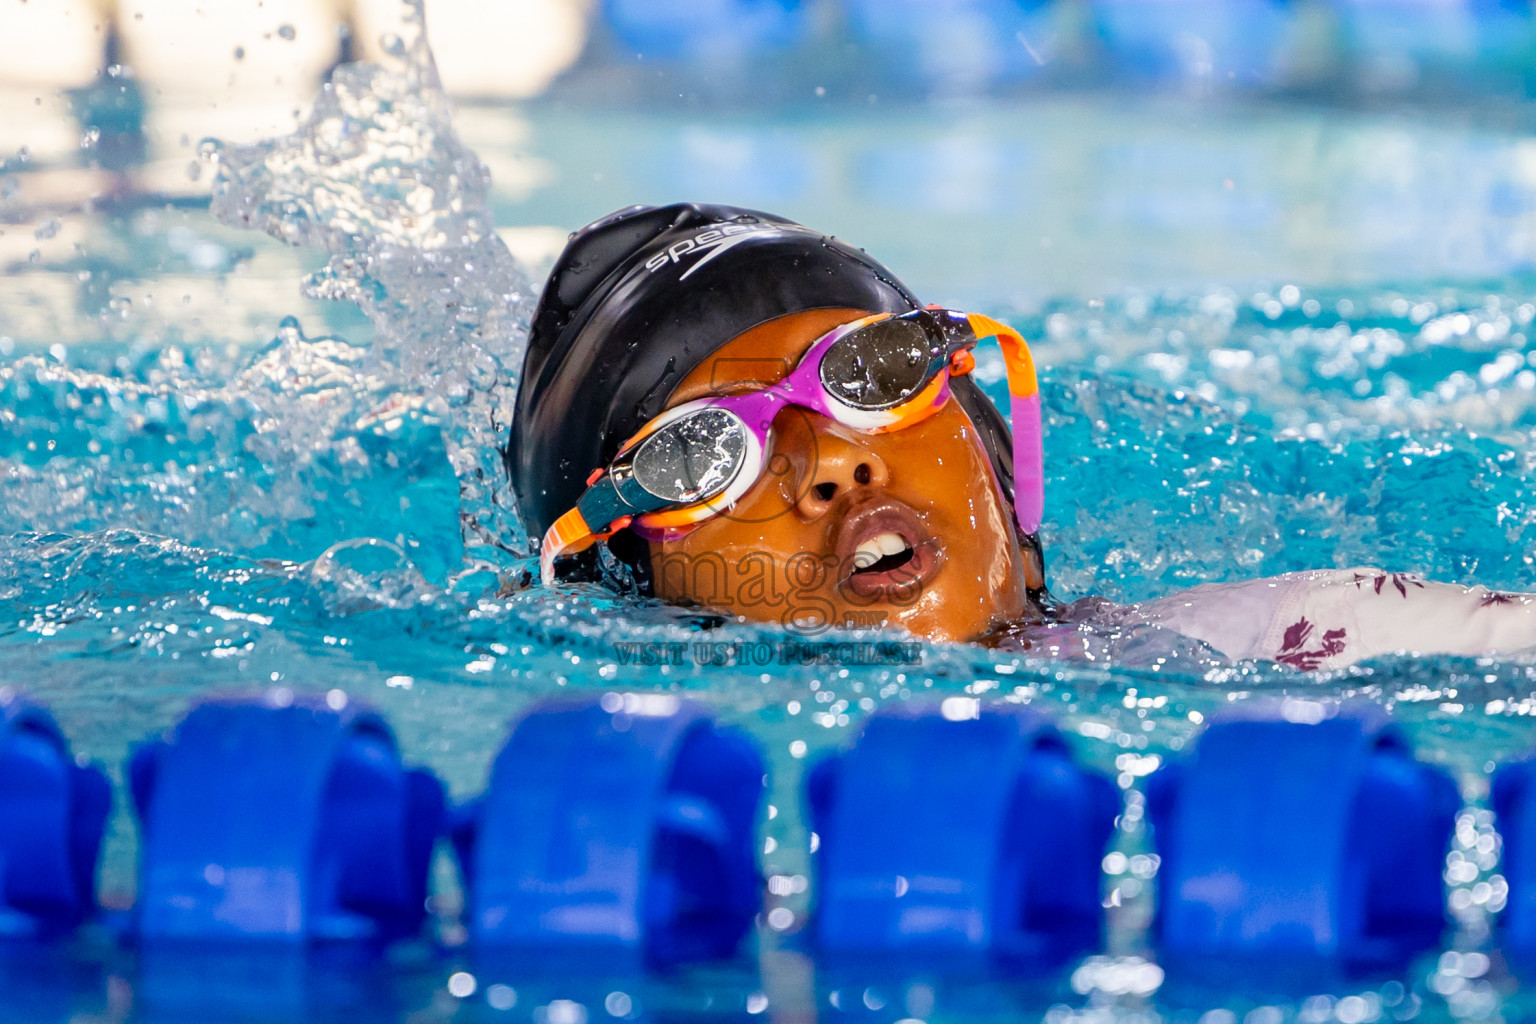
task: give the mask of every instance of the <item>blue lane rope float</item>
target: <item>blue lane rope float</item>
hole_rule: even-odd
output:
[[[1212,722],[1197,739],[1193,754],[1165,766],[1147,779],[1148,814],[1159,855],[1159,909],[1154,938],[1166,956],[1323,957],[1361,964],[1392,962],[1437,942],[1446,923],[1441,872],[1460,799],[1448,774],[1416,761],[1401,734],[1376,708],[1346,709],[1329,718],[1323,704],[1292,703],[1236,710]]]
[[[517,723],[494,765],[486,794],[466,810],[455,832],[468,887],[471,939],[482,949],[588,950],[602,948],[664,962],[731,955],[750,928],[760,905],[761,880],[755,857],[757,819],[766,781],[763,758],[745,732],[719,726],[701,705],[666,695],[608,694],[599,702],[560,702],[538,706]]]
[[[821,949],[859,953],[950,953],[1052,959],[1098,942],[1101,928],[1100,864],[1121,804],[1117,790],[1106,778],[1079,768],[1049,718],[1028,708],[979,712],[975,701],[956,697],[939,708],[889,710],[871,717],[852,750],[819,763],[808,778],[808,801],[820,844],[816,865],[815,934]]]
[[[1536,784],[1536,755],[1530,758],[1501,765],[1493,776],[1491,799],[1503,845],[1501,871],[1508,885],[1507,905],[1500,918],[1502,944],[1518,952],[1527,963],[1536,948]]]
[[[0,702],[0,937],[47,937],[73,928],[95,910],[95,874],[104,827],[111,804],[111,788],[106,776],[97,767],[77,765],[56,722],[43,708],[9,696]]]
[[[745,732],[720,726],[703,706],[665,694],[608,694],[599,701],[541,704],[516,724],[480,801],[461,810],[454,834],[465,872],[471,937],[480,949],[637,953],[661,963],[730,955],[751,928],[762,896],[755,837],[766,779],[762,756]],[[1154,940],[1163,957],[1318,958],[1344,964],[1382,964],[1435,944],[1445,926],[1442,862],[1460,800],[1447,773],[1419,762],[1380,709],[1295,702],[1235,709],[1208,725],[1191,750],[1147,779],[1147,811],[1160,861]],[[807,778],[807,811],[819,837],[813,935],[822,951],[1056,959],[1100,940],[1100,859],[1120,804],[1111,782],[1078,766],[1048,717],[1030,708],[983,709],[973,698],[952,698],[938,707],[892,707],[869,718],[853,747],[814,766]],[[127,771],[143,834],[136,930],[147,945],[176,938],[214,946],[278,939],[295,951],[320,940],[362,949],[418,931],[424,918],[429,860],[445,819],[442,785],[429,773],[403,767],[390,729],[376,713],[284,696],[213,700],[195,707],[169,736],[137,749]],[[112,790],[100,769],[76,764],[55,721],[39,706],[3,698],[0,720],[0,937],[48,936],[69,930],[95,910],[94,875]],[[1511,891],[1502,934],[1511,951],[1536,949],[1535,759],[1502,766],[1492,786]]]
[[[137,925],[142,940],[289,941],[345,940],[380,942],[417,932],[424,918],[429,860],[444,821],[444,789],[432,774],[402,767],[392,732],[380,716],[349,704],[342,710],[301,698],[286,707],[255,700],[214,700],[195,707],[167,740],[148,743],[136,750],[129,769],[143,834]]]

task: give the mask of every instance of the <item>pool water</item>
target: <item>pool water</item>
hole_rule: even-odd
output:
[[[197,698],[228,689],[288,688],[373,704],[394,724],[407,759],[432,766],[459,799],[474,795],[518,710],[550,694],[667,689],[690,695],[751,732],[770,755],[772,808],[761,825],[768,914],[743,965],[669,978],[504,980],[482,970],[465,993],[456,880],[445,857],[437,869],[437,953],[415,948],[397,956],[394,1002],[371,1012],[426,1020],[527,1017],[549,1024],[649,1015],[905,1018],[1277,1024],[1429,1019],[1515,1020],[1525,1012],[1514,976],[1483,955],[1504,891],[1485,791],[1492,767],[1533,747],[1536,671],[1531,659],[1385,657],[1345,671],[1309,675],[1135,636],[1111,637],[1097,660],[1065,664],[963,644],[922,644],[919,665],[631,665],[613,642],[779,641],[780,635],[586,587],[508,587],[534,568],[499,465],[530,309],[561,233],[624,204],[695,198],[769,208],[866,245],[925,297],[1006,317],[1034,342],[1047,415],[1047,566],[1058,597],[1152,598],[1192,584],[1319,567],[1366,565],[1535,591],[1536,457],[1536,141],[1513,123],[1260,105],[1231,107],[1096,95],[938,108],[829,104],[743,120],[719,113],[604,111],[546,105],[452,109],[435,85],[424,40],[404,40],[388,64],[345,66],[294,134],[257,144],[169,146],[184,175],[123,177],[85,208],[53,200],[67,168],[18,155],[0,166],[1,255],[10,261],[0,294],[0,681],[51,706],[79,754],[106,764],[118,785],[129,745],[170,727]],[[1165,985],[1146,942],[1156,861],[1148,856],[1140,782],[1224,705],[1266,697],[1370,700],[1392,711],[1423,757],[1454,771],[1468,802],[1447,867],[1451,951],[1397,978],[1322,981],[1304,996]],[[885,703],[955,695],[1044,706],[1064,727],[1082,761],[1116,776],[1128,797],[1104,880],[1111,931],[1102,954],[1034,980],[832,970],[803,955],[797,938],[815,898],[810,836],[799,810],[803,769]],[[25,962],[0,975],[40,1019],[174,1019],[125,958],[88,933],[75,971],[45,998]],[[106,842],[101,888],[109,908],[131,905],[136,831],[119,805]],[[254,1019],[304,1013],[270,989],[220,973],[222,998]],[[1002,401],[1001,361],[983,356],[977,376]]]

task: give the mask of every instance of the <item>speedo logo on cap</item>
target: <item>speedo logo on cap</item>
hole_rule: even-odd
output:
[[[759,223],[732,223],[709,229],[675,243],[650,258],[645,265],[648,271],[654,272],[665,266],[680,264],[685,258],[698,258],[678,278],[682,281],[723,252],[753,237],[775,236],[782,233],[778,225]]]

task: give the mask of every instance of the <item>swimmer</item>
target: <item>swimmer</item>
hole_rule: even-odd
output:
[[[1234,584],[1205,584],[1166,598],[1121,607],[1094,597],[1063,605],[1049,596],[1039,535],[1045,497],[1039,398],[1029,345],[1013,328],[981,314],[925,306],[883,266],[863,251],[777,216],[732,207],[682,204],[621,210],[575,233],[557,261],[535,312],[506,458],[521,517],[540,547],[543,580],[620,580],[662,600],[812,632],[835,625],[895,627],[924,638],[1068,652],[1085,647],[1079,637],[1144,629],[1197,641],[1231,660],[1270,659],[1304,669],[1332,668],[1393,651],[1458,654],[1502,653],[1536,646],[1536,599],[1369,569],[1321,570]],[[1006,363],[1012,427],[974,382],[975,349],[997,343]]]

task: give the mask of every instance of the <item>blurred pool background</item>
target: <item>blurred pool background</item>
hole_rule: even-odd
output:
[[[492,5],[448,0],[427,11],[445,88],[459,102],[459,129],[493,171],[496,223],[523,261],[540,270],[571,228],[623,204],[722,194],[821,226],[878,252],[920,290],[953,301],[1037,302],[1063,293],[1243,280],[1322,285],[1504,274],[1529,267],[1534,161],[1526,136],[1536,75],[1536,28],[1523,0],[1051,0],[603,0],[522,0]],[[0,31],[0,149],[8,171],[7,220],[49,212],[62,221],[54,234],[7,231],[0,261],[23,268],[35,250],[44,263],[79,241],[79,202],[125,189],[172,198],[203,196],[208,185],[189,168],[204,137],[244,143],[291,128],[332,65],[372,55],[398,15],[396,0],[235,3],[6,0]],[[39,316],[71,299],[68,288],[36,300]]]
[[[436,952],[404,959],[400,1015],[578,1024],[650,1005],[662,1016],[775,1013],[877,1020],[1043,1018],[1055,1024],[1273,1024],[1425,1019],[1518,1021],[1529,1007],[1488,926],[1506,896],[1485,788],[1492,765],[1532,746],[1536,675],[1530,660],[1391,657],[1326,677],[1224,662],[1143,636],[1107,640],[1108,664],[1064,664],[961,645],[926,645],[921,666],[633,667],[615,656],[613,638],[692,642],[697,617],[588,590],[499,592],[529,555],[496,470],[528,310],[567,232],[622,205],[695,199],[767,208],[866,246],[927,300],[1008,316],[1037,344],[1048,413],[1048,552],[1055,591],[1133,601],[1195,583],[1322,566],[1368,564],[1534,591],[1536,423],[1536,20],[1515,0],[694,0],[431,0],[425,15],[446,99],[412,66],[410,11],[393,0],[0,0],[0,680],[53,706],[78,751],[118,771],[127,749],[213,690],[270,686],[346,693],[387,713],[409,759],[431,763],[460,798],[476,793],[510,716],[552,690],[683,689],[750,729],[772,754],[774,816],[762,824],[771,919],[748,973],[662,981],[611,1004],[599,982],[532,981],[509,1012],[488,976],[464,999],[446,988],[461,937],[452,871],[440,869]],[[1140,782],[1229,700],[1282,694],[1372,700],[1392,710],[1425,756],[1454,770],[1468,802],[1446,870],[1452,923],[1445,954],[1387,982],[1335,981],[1298,996],[1168,991],[1144,957],[1156,860],[1147,854]],[[815,897],[809,834],[797,812],[801,769],[883,704],[932,693],[1048,703],[1088,762],[1117,776],[1128,800],[1104,880],[1111,931],[1104,954],[1036,984],[822,977],[793,944]],[[154,1007],[133,966],[87,939],[79,965],[42,987],[35,969],[5,967],[0,983],[22,1019],[208,1019],[208,1009]],[[109,908],[132,901],[135,826],[118,807],[102,873]],[[289,1020],[304,1000],[231,980],[223,1012]],[[709,637],[759,639],[773,632],[727,624]],[[979,374],[997,391],[1002,367],[984,360]]]

